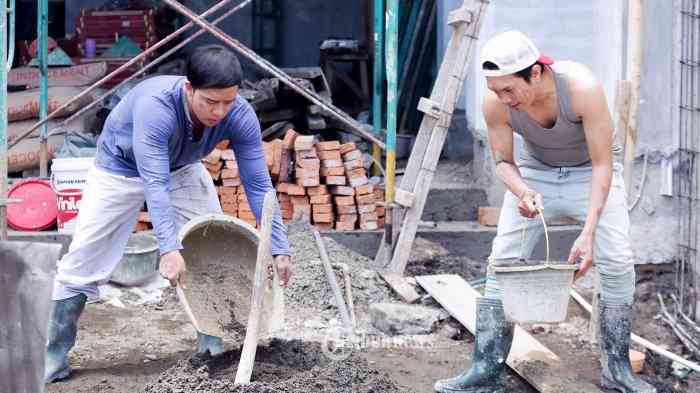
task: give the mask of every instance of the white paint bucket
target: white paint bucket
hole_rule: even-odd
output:
[[[57,196],[58,208],[58,215],[57,220],[59,232],[70,233],[74,232],[77,217],[85,185],[86,185],[88,172],[93,165],[94,157],[82,157],[80,158],[53,158],[51,168],[51,184]]]

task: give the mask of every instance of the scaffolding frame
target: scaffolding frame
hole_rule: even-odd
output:
[[[10,28],[11,35],[8,40],[7,16],[9,11],[15,11],[7,8],[7,0],[0,0],[0,10],[7,10],[0,17],[0,59],[5,59],[9,53],[9,65],[0,70],[0,240],[7,240],[6,206],[13,201],[7,199],[8,174],[7,169],[7,154],[10,149],[41,127],[40,150],[41,154],[40,175],[46,177],[48,157],[46,146],[46,139],[49,135],[47,127],[49,120],[53,119],[64,109],[85,97],[99,87],[136,63],[143,60],[160,48],[196,25],[200,28],[197,32],[164,54],[150,61],[140,70],[66,119],[59,125],[59,129],[98,103],[117,89],[167,58],[195,38],[206,32],[220,39],[223,43],[250,60],[259,67],[278,78],[296,92],[322,108],[328,116],[333,117],[346,127],[346,131],[352,132],[372,142],[377,148],[385,150],[386,146],[379,135],[373,133],[372,127],[365,127],[347,114],[312,91],[304,88],[281,70],[215,26],[253,0],[244,0],[211,22],[205,19],[229,5],[234,0],[223,0],[213,5],[206,11],[198,15],[175,0],[163,0],[166,4],[188,18],[190,21],[85,89],[52,112],[47,114],[48,102],[47,44],[48,40],[48,0],[39,0],[37,16],[38,50],[41,77],[40,112],[39,121],[10,141],[7,138],[7,74],[14,51],[14,22]],[[9,52],[6,47],[7,41],[11,42]],[[13,9],[15,0],[9,0]]]

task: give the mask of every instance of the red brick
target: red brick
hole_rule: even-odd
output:
[[[359,167],[361,168],[357,168],[350,170],[346,171],[346,176],[349,178],[353,178],[366,177],[366,171],[364,167]]]
[[[239,170],[237,169],[233,169],[224,168],[221,172],[221,178],[226,179],[235,178],[239,177]]]
[[[221,204],[237,204],[238,200],[236,194],[225,194],[221,195],[220,200]]]
[[[320,177],[316,176],[317,177],[314,177],[296,178],[297,185],[307,187],[312,187],[319,186],[320,184]]]
[[[332,199],[331,195],[325,194],[321,194],[323,195],[316,195],[310,196],[310,202],[312,205],[317,204],[328,204],[332,203]]]
[[[340,160],[322,160],[321,163],[321,168],[342,168],[344,163]]]
[[[383,217],[379,217],[377,221],[377,224],[379,229],[383,229],[385,226],[385,218]]]
[[[287,210],[291,211],[293,206],[291,202],[291,200],[283,200],[279,201],[280,210]]]
[[[228,213],[236,213],[238,210],[238,205],[235,203],[226,203],[222,202],[221,205],[223,212]]]
[[[375,213],[376,211],[376,207],[374,203],[370,204],[368,204],[358,205],[357,209],[360,214],[367,213]]]
[[[230,140],[228,139],[224,139],[217,143],[218,144],[214,147],[217,149],[224,150],[228,148],[230,144]]]
[[[325,183],[328,185],[344,185],[346,184],[346,180],[345,176],[329,176],[325,177]]]
[[[367,184],[369,182],[368,177],[364,176],[362,177],[357,177],[349,178],[348,182],[352,187],[356,187]]]
[[[317,213],[332,213],[333,211],[333,205],[331,204],[312,204],[312,210],[314,214]]]
[[[282,150],[283,150],[282,141],[278,139],[276,139],[272,142],[273,146],[273,163],[272,167],[270,171],[272,176],[276,178],[279,176],[281,168]]]
[[[221,152],[221,160],[229,161],[236,161],[235,154],[233,150],[231,149],[226,149]]]
[[[296,139],[299,134],[293,129],[288,129],[290,130],[287,130],[284,136],[283,143],[284,148],[289,150],[293,150],[294,148],[295,141]]]
[[[217,163],[213,163],[203,162],[203,163],[205,167],[210,173],[212,172],[216,172],[220,171],[223,166],[223,162],[219,161],[215,162]]]
[[[377,215],[377,216],[381,218],[385,216],[385,207],[383,206],[377,206],[375,211]]]
[[[141,222],[137,222],[134,227],[133,232],[137,232],[146,231],[150,229],[149,224],[147,223]]]
[[[356,150],[356,145],[354,142],[351,142],[343,144],[340,146],[340,150],[341,154],[345,154],[351,151]]]
[[[332,213],[317,213],[313,212],[313,218],[314,222],[327,223],[331,223],[333,222],[335,217]]]
[[[375,230],[379,228],[378,223],[377,221],[367,221],[363,223],[361,221],[360,226],[360,228],[364,230]]]
[[[357,212],[357,208],[355,204],[351,204],[353,205],[340,205],[336,206],[336,211],[340,214],[356,214]]]
[[[215,148],[206,156],[201,160],[204,162],[210,164],[218,164],[221,158],[221,154],[222,150]]]
[[[222,180],[222,184],[227,187],[240,186],[242,183],[240,178],[236,177],[237,178],[224,179]]]
[[[320,174],[322,177],[333,176],[343,176],[345,173],[345,169],[342,165],[338,167],[322,167],[320,170]]]
[[[241,211],[251,211],[252,213],[252,209],[251,207],[247,201],[239,201],[238,204],[238,210]]]
[[[334,150],[339,150],[341,146],[338,140],[335,141],[328,141],[318,142],[316,145],[317,150],[321,151]]]
[[[306,189],[302,186],[296,184],[288,183],[287,189],[287,193],[291,196],[307,195],[306,194]]]
[[[281,182],[279,183],[278,183],[276,187],[276,191],[279,193],[287,193],[288,191],[288,189],[289,183]]]
[[[366,195],[359,195],[355,197],[358,205],[368,204],[373,203],[375,202],[375,198],[374,194],[368,194]]]
[[[372,212],[374,213],[368,213],[360,214],[360,223],[371,221],[377,221],[378,217],[377,217],[376,213]],[[240,205],[239,208],[240,210]]]
[[[144,211],[140,212],[138,218],[138,222],[149,223],[151,222],[150,219],[148,212],[142,212]]]
[[[333,223],[323,223],[319,222],[314,224],[317,229],[320,230],[329,230],[333,229]]]
[[[347,230],[347,231],[356,229],[355,228],[355,222],[337,221],[335,223],[335,229],[340,231]]]
[[[285,201],[290,201],[290,196],[286,193],[278,193],[277,195],[278,201],[282,202]]]
[[[292,157],[291,150],[286,149],[282,149],[281,155],[280,172],[278,177],[278,181],[286,182],[289,178],[290,171],[293,165],[292,161]]]
[[[357,214],[340,214],[338,217],[338,221],[345,222],[350,222],[354,224],[357,220],[358,218]]]
[[[270,171],[271,171],[274,164],[274,147],[272,143],[267,142],[263,142],[263,148],[266,160],[266,164],[269,172]]]
[[[369,184],[366,184],[355,187],[355,193],[358,195],[362,195],[371,194],[373,191],[373,184],[367,183]]]
[[[334,195],[354,196],[355,193],[353,188],[352,187],[344,186],[332,186],[334,187],[330,187],[330,193]]]
[[[497,226],[500,214],[500,207],[478,207],[478,220],[479,224],[486,226]]]
[[[319,185],[319,186],[307,188],[307,193],[309,196],[322,195],[328,194],[328,190],[326,186],[327,185]]]
[[[334,197],[335,204],[339,206],[344,206],[355,205],[354,197],[348,196],[338,196]]]
[[[315,141],[315,140],[314,136],[310,135],[300,135],[296,137],[294,144],[294,150],[300,151],[301,150],[309,150],[313,149]]]
[[[379,187],[375,187],[373,194],[375,196],[375,200],[379,201],[383,201],[385,197],[385,193],[383,189]]]
[[[239,209],[238,213],[238,217],[245,220],[251,220],[255,221],[257,219],[256,218],[253,212],[249,211],[242,211]]]
[[[323,150],[317,152],[318,156],[321,160],[335,160],[339,161],[342,160],[341,154],[340,154],[339,150],[329,150],[323,151]]]
[[[298,161],[304,159],[314,158],[318,158],[317,154],[315,150],[316,149],[313,149],[309,150],[295,151],[294,158],[295,156],[295,161]]]
[[[291,203],[293,206],[298,205],[309,205],[309,200],[307,196],[291,196],[291,200],[290,198]]]
[[[362,160],[362,152],[359,150],[354,150],[343,154],[343,160],[347,162],[347,161]]]
[[[298,160],[296,163],[296,167],[299,168],[299,167],[304,168],[319,170],[321,166],[320,164],[320,160],[317,158],[305,158],[307,159]]]
[[[288,220],[288,219],[292,219],[293,215],[293,212],[291,208],[289,209],[281,209],[281,214],[282,218]]]
[[[226,168],[233,169],[238,169],[238,166],[237,161],[231,160],[226,160],[228,161],[224,161],[225,165]]]
[[[247,196],[245,192],[241,193],[238,193],[237,195],[237,199],[239,202],[246,201],[247,203]]]
[[[362,160],[354,160],[352,161],[346,161],[344,164],[346,171],[349,171],[353,169],[360,168],[364,168]]]
[[[238,195],[238,187],[231,187],[223,186],[218,188],[219,194],[219,195],[223,196],[224,195],[231,195],[236,196],[237,193]]]
[[[318,169],[308,168],[303,168],[297,167],[295,171],[295,178],[302,178],[319,177],[320,174]]]

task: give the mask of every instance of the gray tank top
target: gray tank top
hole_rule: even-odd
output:
[[[591,162],[582,122],[571,108],[571,104],[567,78],[565,74],[557,72],[548,67],[553,72],[559,108],[559,112],[553,128],[544,128],[525,112],[508,107],[512,129],[522,136],[524,141],[524,148],[518,161],[518,166],[544,170],[562,167],[584,167],[591,166]],[[613,144],[613,154],[619,154],[620,148]]]

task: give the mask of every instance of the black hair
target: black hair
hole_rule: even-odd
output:
[[[530,83],[532,70],[535,65],[539,65],[542,71],[544,68],[544,64],[538,61],[524,69],[516,72],[515,71],[514,75],[523,79],[528,83]],[[489,61],[487,61],[482,64],[482,68],[485,70],[499,70],[499,66],[494,63]]]
[[[186,75],[188,80],[194,89],[223,88],[227,88],[240,85],[242,77],[242,71],[240,63],[234,53],[220,45],[207,45],[195,49],[191,55],[187,64],[186,71]]]

